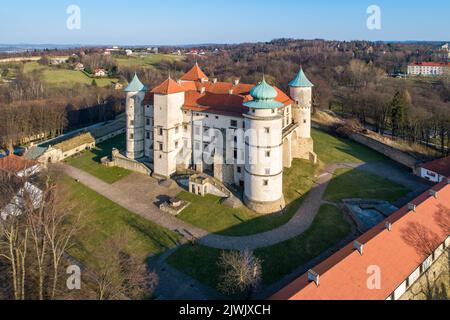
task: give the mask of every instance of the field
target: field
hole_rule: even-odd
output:
[[[65,69],[59,69],[55,67],[45,66],[41,65],[36,62],[27,62],[24,66],[24,72],[28,73],[37,70],[42,72],[43,80],[48,84],[52,86],[56,86],[69,87],[75,84],[82,84],[91,85],[93,80],[94,79],[87,76],[87,75],[80,71],[69,70]],[[96,78],[95,80],[98,86],[103,87],[111,85],[113,81],[114,82],[118,81],[117,79],[103,78]]]
[[[359,170],[345,169],[340,169],[335,172],[335,176],[327,188],[325,195],[325,200],[332,202],[339,202],[344,199],[357,198],[384,200],[392,203],[409,193],[411,190],[379,176]]]
[[[152,55],[141,57],[116,57],[115,60],[118,63],[119,67],[146,67],[150,68],[158,64],[162,61],[179,61],[185,58],[180,56],[165,54],[152,54]]]
[[[86,187],[65,176],[58,181],[67,192],[66,203],[70,205],[72,212],[77,213],[81,212],[81,228],[75,239],[75,245],[69,251],[71,255],[82,262],[92,266],[96,265],[94,252],[113,236],[126,233],[130,235],[130,240],[126,247],[125,251],[136,255],[144,260],[150,255],[158,254],[165,251],[169,248],[175,246],[179,238],[176,234],[152,223],[121,207]]]
[[[70,165],[86,172],[106,182],[111,184],[118,181],[132,173],[130,171],[116,167],[111,168],[101,165],[100,161],[102,157],[111,155],[112,148],[116,148],[120,150],[125,148],[125,135],[120,135],[116,137],[108,140],[98,145],[93,150],[85,151],[82,154],[66,159],[65,162]]]

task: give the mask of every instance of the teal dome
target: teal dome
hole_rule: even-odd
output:
[[[258,85],[251,89],[250,93],[253,99],[254,100],[244,103],[244,107],[245,106],[249,108],[260,109],[271,109],[278,108],[284,105],[274,99],[278,96],[277,90],[266,82],[264,78]]]
[[[148,91],[148,87],[143,84],[138,77],[136,73],[135,74],[133,80],[131,81],[127,87],[127,88],[124,89],[125,92],[146,92]]]
[[[302,68],[301,68],[294,80],[292,80],[289,84],[290,87],[300,87],[307,88],[312,87],[314,86],[306,76]]]

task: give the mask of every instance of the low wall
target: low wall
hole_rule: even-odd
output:
[[[143,174],[148,175],[152,175],[152,171],[147,167],[143,164],[133,160],[127,158],[123,156],[119,153],[113,151],[112,160],[108,165],[109,166],[116,166],[124,169]]]
[[[353,133],[349,138],[374,150],[405,166],[406,166],[415,171],[417,165],[420,161],[413,156],[407,153],[394,148],[374,139],[358,133]]]
[[[394,161],[412,169],[415,172],[418,165],[421,161],[412,155],[406,152],[402,151],[378,141],[367,136],[359,133],[354,133],[348,137],[354,141],[366,146],[386,156]],[[313,127],[320,130],[330,133],[333,133],[331,128],[327,127],[316,122],[313,122]]]

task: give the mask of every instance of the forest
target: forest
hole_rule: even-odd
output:
[[[405,141],[432,144],[443,154],[449,153],[450,139],[450,82],[448,78],[399,78],[392,75],[405,73],[408,63],[424,61],[442,61],[436,43],[395,43],[356,41],[351,42],[316,40],[277,39],[270,42],[212,46],[203,48],[213,53],[202,56],[186,56],[183,60],[163,61],[152,67],[122,67],[114,63],[113,59],[99,56],[100,49],[87,49],[71,50],[70,54],[83,52],[82,62],[90,69],[106,64],[120,81],[125,82],[136,72],[149,87],[154,87],[170,75],[175,78],[180,76],[197,61],[205,73],[211,78],[215,77],[222,81],[231,81],[237,78],[246,83],[257,83],[265,75],[268,81],[288,92],[288,84],[302,66],[314,85],[314,110],[331,110],[341,116],[357,120],[364,126]],[[109,119],[123,111],[123,96],[120,91],[95,86],[77,85],[70,88],[60,88],[48,87],[41,79],[38,71],[26,74],[18,70],[17,77],[9,84],[0,86],[0,145],[27,143],[29,137],[43,134],[49,137],[74,128]],[[174,51],[174,47],[159,48],[160,53],[170,53]]]

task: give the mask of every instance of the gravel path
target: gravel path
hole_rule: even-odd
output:
[[[379,175],[408,187],[416,193],[426,189],[427,185],[406,172],[393,169],[391,166],[381,163],[340,163],[327,166],[317,180],[314,186],[307,195],[300,208],[290,221],[283,226],[261,234],[239,237],[224,236],[210,233],[197,227],[193,226],[170,215],[161,212],[155,203],[161,200],[159,195],[173,196],[180,190],[168,190],[159,186],[153,178],[138,174],[134,174],[112,185],[102,181],[85,172],[65,164],[58,164],[54,167],[119,205],[153,222],[170,230],[175,231],[188,237],[193,235],[202,245],[214,248],[228,250],[241,250],[248,249],[253,250],[277,244],[302,234],[310,227],[319,211],[325,191],[336,170],[344,168],[358,168]]]

